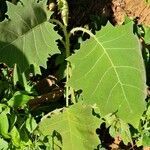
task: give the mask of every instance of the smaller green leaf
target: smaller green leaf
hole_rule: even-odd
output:
[[[150,133],[146,133],[143,135],[142,142],[143,146],[150,146]]]
[[[32,97],[33,96],[29,96],[27,92],[23,91],[17,91],[12,98],[8,101],[8,105],[12,107],[23,107]]]
[[[10,111],[10,109],[7,105],[3,104],[0,104],[0,135],[1,135],[5,138],[9,138],[8,131],[9,127],[9,123],[7,115]]]
[[[17,84],[18,84],[22,86],[25,90],[26,91],[30,92],[31,90],[31,86],[29,86],[24,72],[22,74],[18,66],[16,65],[18,64],[15,64],[13,70],[13,83],[15,87]]]
[[[13,70],[13,81],[14,87],[16,85],[18,81],[22,82],[22,76],[20,71],[17,65],[18,64],[15,64]]]
[[[8,114],[9,123],[10,125],[9,130],[13,130],[12,129],[14,126],[17,120],[17,116],[14,112],[10,114]]]
[[[146,114],[148,120],[150,120],[150,105],[147,109]]]
[[[144,40],[146,44],[150,44],[150,27],[144,27],[145,33]]]
[[[64,110],[63,113],[59,113],[54,115],[49,116],[52,118],[45,118],[45,116],[39,124],[39,131],[44,135],[51,135],[53,139],[53,149],[57,149],[61,147],[65,150],[91,150],[95,148],[96,148],[99,143],[99,140],[97,135],[96,134],[96,130],[99,126],[100,122],[100,119],[96,117],[92,114],[92,109],[94,109],[90,106],[86,106],[80,103],[78,103]]]
[[[114,139],[117,135],[118,137],[118,132],[116,132],[116,130],[114,126],[110,126],[109,131],[109,133]]]
[[[19,147],[20,145],[20,135],[16,127],[14,126],[10,133],[11,139],[14,146]]]
[[[1,138],[0,139],[0,146],[1,150],[8,150],[8,143],[4,140]]]
[[[143,137],[139,137],[136,142],[137,147],[139,147],[143,145],[142,138]]]
[[[57,0],[57,2],[58,8],[61,13],[61,17],[65,26],[69,25],[68,24],[68,19],[69,9],[67,0]]]
[[[1,135],[5,138],[9,138],[8,132],[9,126],[9,124],[7,116],[5,112],[2,112],[0,115],[0,135]]]
[[[125,145],[127,145],[129,142],[132,143],[132,139],[131,134],[129,129],[129,125],[126,123],[122,121],[120,121],[121,126],[120,127],[120,135]]]
[[[46,67],[46,61],[45,61],[49,55],[52,55],[60,52],[55,41],[61,37],[53,30],[54,25],[50,24],[48,20],[51,14],[51,12],[46,10],[45,3],[45,1],[40,1],[42,2],[37,3],[37,0],[25,0],[24,2],[23,0],[23,5],[14,5],[8,2],[7,4],[9,8],[7,13],[10,19],[0,23],[0,34],[1,32],[0,41],[0,60],[1,62],[5,62],[7,64],[11,67],[16,63],[20,68],[21,72],[23,72],[27,70],[31,63],[32,64],[36,64],[41,66]]]
[[[114,114],[113,116],[111,112],[110,114],[106,115],[104,118],[106,121],[109,127],[111,125],[115,122],[116,122],[117,118],[118,119]]]
[[[123,141],[126,146],[129,142],[132,143],[132,139],[131,134],[129,129],[129,125],[125,122],[118,118],[114,115],[107,115],[105,118],[107,122],[108,126],[110,126],[110,128],[109,132],[112,137],[115,137],[119,135]]]
[[[31,114],[26,121],[26,126],[27,130],[31,133],[34,131],[37,126],[37,124],[34,118],[32,116],[31,118]]]
[[[26,146],[28,146],[32,144],[31,139],[30,141],[30,136],[28,132],[25,128],[23,128],[19,131],[20,135],[21,145]]]

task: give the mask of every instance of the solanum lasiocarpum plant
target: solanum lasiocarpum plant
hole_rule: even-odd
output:
[[[148,146],[149,129],[148,125],[149,117],[149,107],[145,100],[146,96],[146,87],[145,66],[142,55],[141,48],[143,46],[139,39],[141,31],[141,26],[139,26],[132,21],[125,21],[123,25],[113,27],[112,23],[108,23],[95,33],[88,29],[81,26],[70,29],[69,24],[69,3],[65,0],[57,0],[56,6],[61,18],[57,19],[46,7],[46,1],[27,0],[15,5],[7,1],[8,13],[9,19],[0,22],[0,62],[7,63],[7,67],[3,66],[1,70],[3,77],[0,81],[1,86],[9,79],[8,86],[0,89],[0,97],[2,97],[0,107],[1,114],[0,129],[1,141],[4,149],[52,149],[77,150],[75,149],[88,150],[102,148],[101,138],[97,130],[104,122],[109,129],[109,134],[114,138],[119,136],[126,146],[129,142],[133,148],[135,142],[137,147],[142,146]],[[50,67],[48,71],[55,73],[48,75],[44,81],[40,68],[46,68],[46,62],[48,57],[52,58],[57,55],[55,60],[56,68]],[[43,84],[48,83],[48,90],[43,92],[37,90],[38,86],[41,81]],[[40,73],[41,80],[33,80],[33,77]],[[6,89],[11,89],[10,97],[6,97]],[[74,48],[79,42],[81,47],[78,50]],[[10,66],[13,68],[12,75],[9,75]],[[84,35],[91,38],[82,41]],[[77,39],[78,43],[72,42],[72,38]],[[31,65],[33,65],[34,72],[32,72]],[[63,93],[59,94],[59,88]],[[57,95],[59,100],[55,102]],[[28,76],[32,74],[32,79]],[[149,32],[144,35],[147,37]],[[36,109],[32,107],[36,105]],[[133,131],[134,128],[137,132]],[[50,61],[50,64],[54,62]]]

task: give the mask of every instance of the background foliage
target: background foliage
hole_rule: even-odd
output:
[[[105,3],[100,0],[99,1],[75,3],[73,8],[73,1],[60,0],[56,1],[34,0],[28,0],[20,2],[0,0],[0,7],[0,63],[0,149],[58,149],[71,150],[79,149],[83,150],[100,149],[112,149],[116,147],[119,149],[140,149],[150,145],[150,127],[149,86],[149,48],[149,26],[140,24],[137,18],[131,20],[128,18],[123,21],[119,27],[116,23],[120,24],[115,17],[110,15],[114,8],[113,1],[106,1]],[[84,14],[80,22],[75,18],[81,14],[80,13]],[[89,6],[87,16],[82,12],[86,11],[84,6]],[[80,6],[79,11],[75,10],[76,6]]]

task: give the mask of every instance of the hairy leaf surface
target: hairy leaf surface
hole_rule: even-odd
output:
[[[99,143],[99,140],[97,135],[96,134],[96,128],[98,128],[100,123],[99,119],[92,115],[92,108],[89,106],[85,106],[80,104],[76,104],[65,110],[64,111],[64,112],[60,114],[56,114],[50,118],[43,119],[39,125],[39,129],[42,134],[47,135],[51,134],[53,141],[53,149],[57,150],[60,147],[65,150],[75,150],[79,149],[84,150],[90,150],[96,148]]]
[[[8,13],[10,20],[7,20],[1,23],[0,24],[0,62],[4,62],[11,66],[16,63],[20,68],[22,72],[23,71],[31,64],[35,64],[45,66],[46,59],[50,53],[51,56],[52,55],[56,53],[59,53],[55,40],[57,40],[59,37],[55,31],[53,29],[53,25],[51,25],[48,21],[48,17],[50,17],[50,13],[49,15],[45,10],[45,3],[41,2],[37,3],[35,0],[29,1],[31,0],[27,0],[23,2],[23,5],[17,5],[17,6],[10,3],[8,3],[9,10]]]
[[[114,27],[109,24],[100,31],[92,38],[81,45],[81,49],[68,59],[72,63],[73,69],[72,76],[68,83],[68,85],[76,89],[76,90],[81,89],[83,90],[83,96],[84,102],[89,103],[97,103],[103,115],[114,112],[117,112],[117,115],[123,120],[132,124],[137,127],[140,118],[143,111],[145,107],[144,101],[145,97],[145,74],[142,56],[141,55],[140,46],[136,38],[132,32],[132,26],[130,23],[124,26]]]

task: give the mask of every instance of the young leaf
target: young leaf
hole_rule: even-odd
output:
[[[8,144],[4,139],[0,138],[0,146],[2,150],[8,150]]]
[[[142,144],[145,146],[150,146],[150,133],[145,133],[143,136],[142,140]]]
[[[13,145],[17,147],[21,146],[20,145],[20,136],[18,131],[16,127],[14,126],[10,133],[10,134],[12,141]]]
[[[27,130],[31,133],[34,131],[37,126],[37,124],[34,118],[32,116],[31,118],[31,114],[27,119],[26,122],[26,126]]]
[[[62,114],[55,115],[50,118],[43,119],[40,123],[39,126],[39,130],[44,136],[52,134],[51,135],[54,141],[53,140],[54,145],[53,149],[57,149],[58,148],[56,144],[59,140],[59,146],[63,148],[65,150],[78,150],[76,149],[89,150],[94,149],[99,144],[99,140],[97,135],[96,134],[96,128],[99,127],[100,121],[98,118],[92,115],[92,108],[89,106],[85,106],[81,104],[76,104],[65,110]]]
[[[1,33],[0,40],[0,62],[4,62],[8,64],[9,66],[13,66],[16,63],[21,70],[21,72],[25,71],[29,66],[31,64],[35,64],[43,66],[46,66],[45,60],[46,60],[49,54],[52,55],[56,53],[59,53],[56,42],[55,42],[59,37],[55,31],[53,29],[53,25],[51,25],[48,21],[48,17],[51,15],[46,12],[46,11],[44,7],[44,2],[40,2],[38,3],[34,0],[27,0],[23,2],[23,6],[21,5],[17,5],[17,6],[10,3],[8,3],[9,10],[7,14],[8,14],[10,19],[0,23],[0,35]]]
[[[68,19],[69,9],[67,0],[57,0],[57,2],[58,8],[61,13],[61,17],[65,26],[69,25],[68,24]]]
[[[26,103],[27,105],[27,103],[32,97],[33,96],[29,96],[28,93],[27,93],[23,91],[21,92],[22,91],[17,91],[12,98],[8,101],[8,105],[12,107],[23,107]]]
[[[0,115],[0,135],[4,137],[5,138],[9,138],[8,131],[9,127],[9,123],[8,120],[6,113],[2,112]]]
[[[120,130],[120,134],[122,139],[125,145],[126,143],[126,146],[129,142],[132,143],[132,139],[131,134],[129,129],[129,125],[121,120],[120,121],[120,125],[121,123]]]
[[[23,90],[30,92],[31,90],[31,86],[28,85],[28,82],[24,72],[22,74],[18,66],[16,65],[18,64],[15,64],[13,70],[13,84],[15,87],[18,83],[19,84],[25,89]]]
[[[123,26],[113,27],[110,23],[100,31],[93,37],[81,45],[81,49],[69,58],[68,59],[74,67],[72,72],[72,76],[67,85],[77,89],[82,89],[84,102],[92,104],[94,103],[98,104],[99,107],[102,114],[105,115],[113,112],[117,112],[117,114],[122,120],[131,124],[136,127],[138,126],[141,115],[143,112],[145,107],[145,103],[144,101],[146,93],[145,92],[145,74],[143,60],[141,54],[140,46],[137,39],[132,32],[132,24],[130,23]]]
[[[8,118],[7,115],[10,111],[9,107],[8,107],[4,104],[0,104],[0,135],[4,137],[5,138],[10,138],[8,134],[9,124]]]

